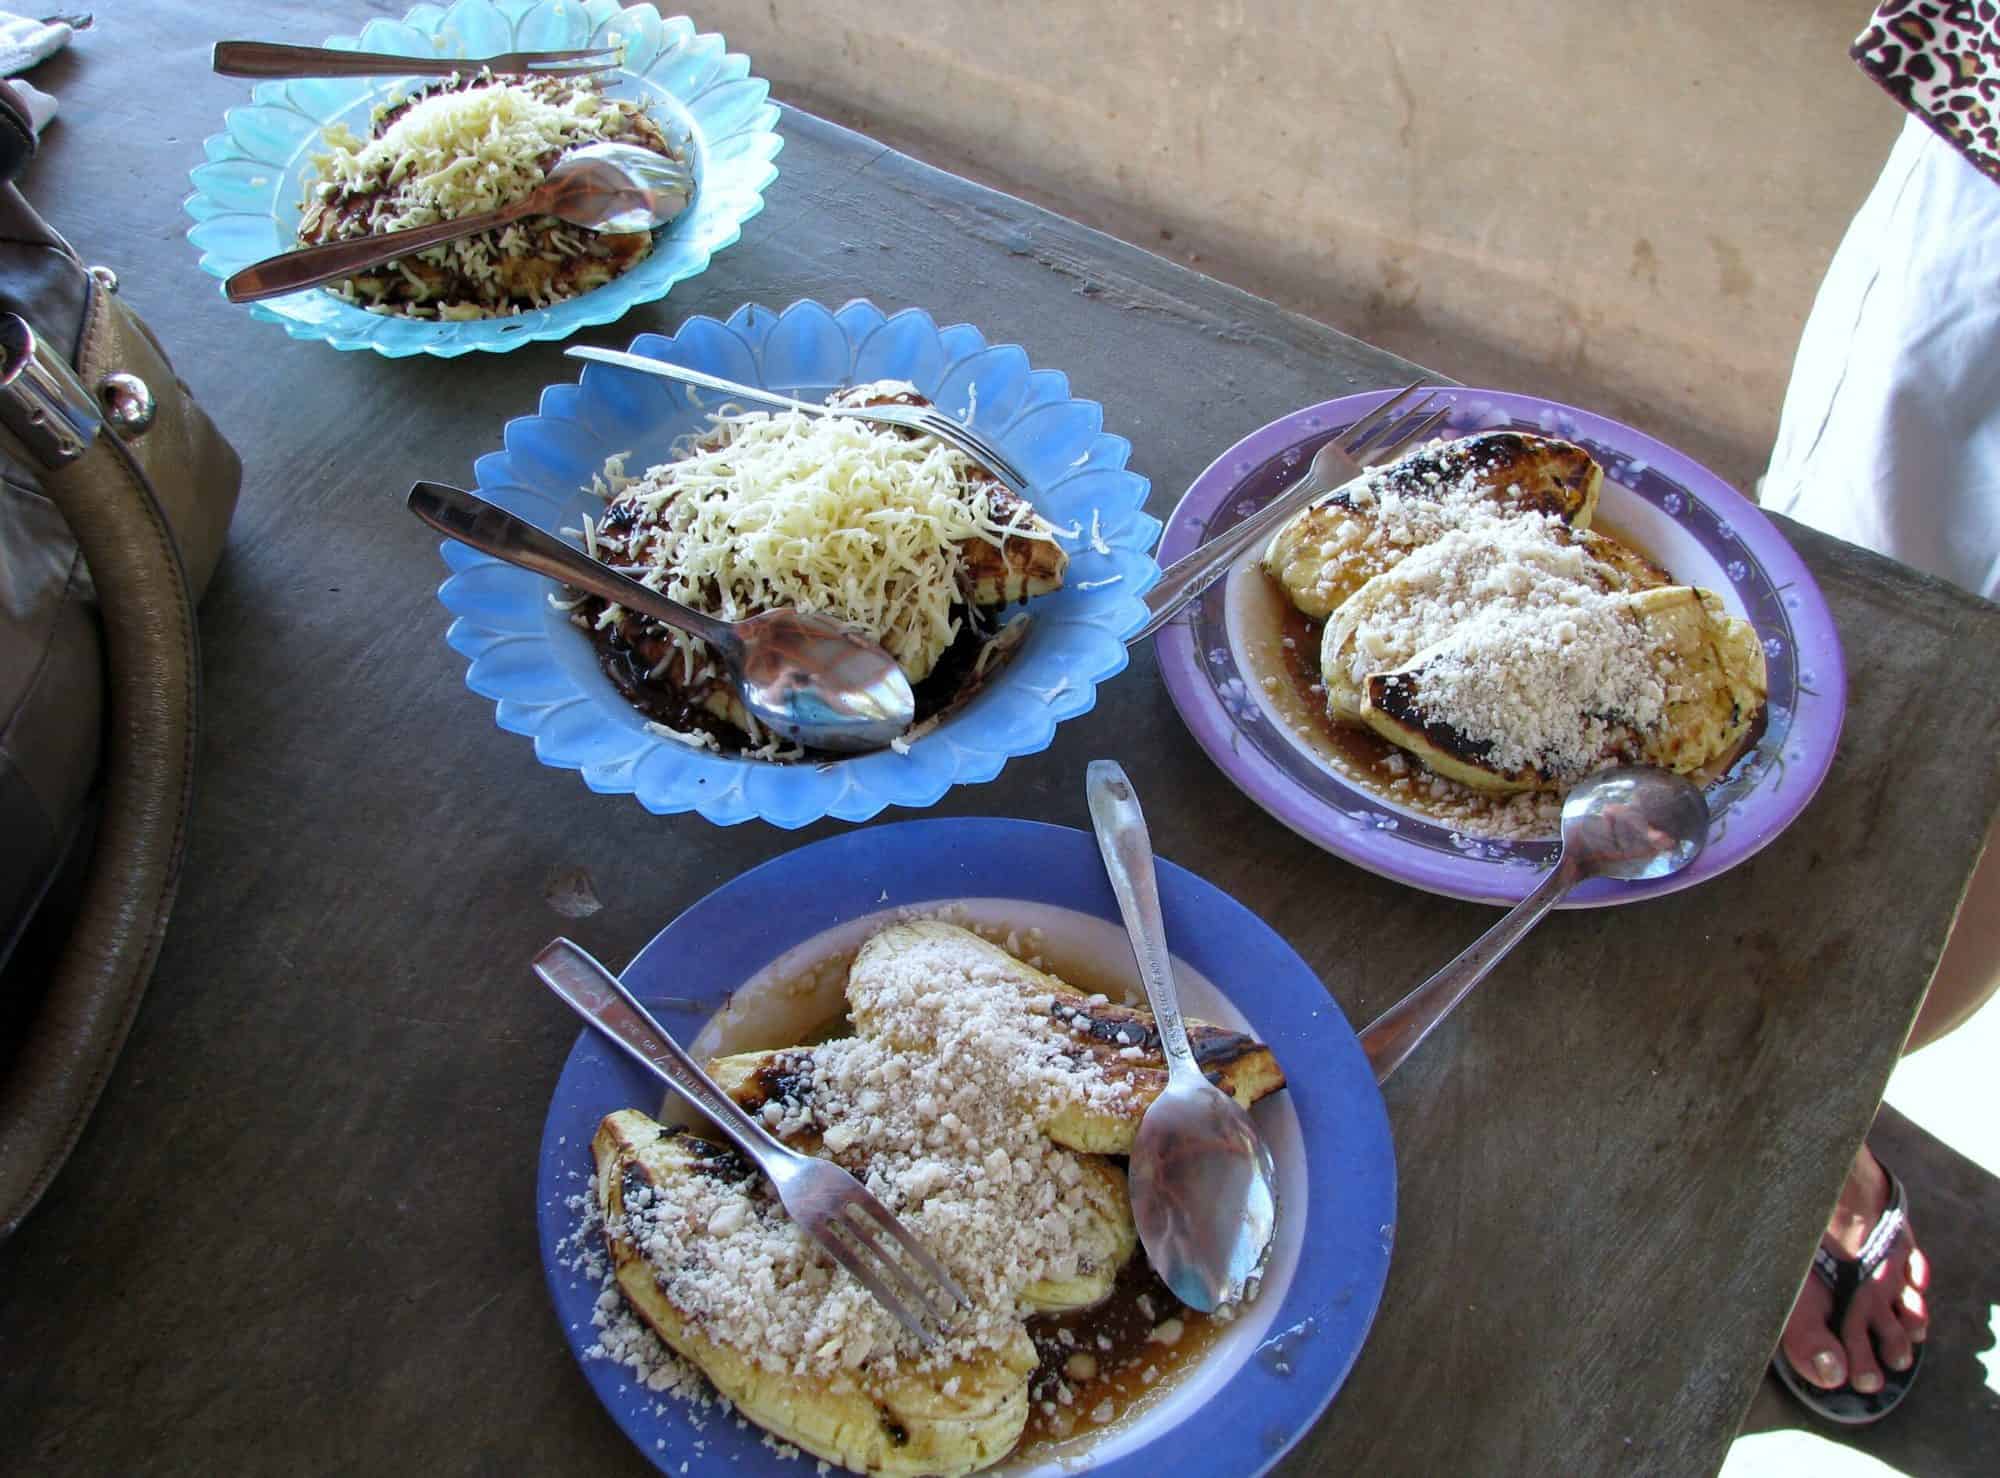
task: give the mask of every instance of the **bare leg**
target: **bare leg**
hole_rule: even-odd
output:
[[[1930,1044],[1963,1023],[1991,997],[2000,983],[2000,845],[1996,845],[1996,833],[1990,833],[1985,851],[1968,886],[1967,894],[1931,985],[1903,1050],[1906,1055]]]
[[[1850,1383],[1864,1395],[1882,1389],[1882,1367],[1908,1369],[1912,1346],[1927,1336],[1929,1266],[1907,1225],[1873,1279],[1856,1293],[1838,1331],[1831,1327],[1832,1293],[1821,1280],[1808,1274],[1780,1340],[1784,1356],[1801,1378],[1828,1390]],[[1963,1023],[1994,994],[2000,979],[2000,849],[1992,837],[1974,874],[1956,924],[1905,1047],[1906,1054],[1931,1043]],[[1822,1242],[1843,1256],[1853,1257],[1884,1208],[1889,1194],[1886,1176],[1865,1143],[1857,1152]]]
[[[1774,509],[1987,595],[2000,597],[2000,568],[1992,542],[1993,468],[2000,431],[1989,388],[2000,357],[1994,319],[1957,311],[1986,301],[2000,257],[2000,192],[1920,119],[1908,120],[1875,187],[1835,254],[1802,338],[1765,489]],[[1838,1330],[1831,1328],[1832,1293],[1809,1274],[1783,1333],[1782,1355],[1805,1381],[1831,1389],[1849,1382],[1864,1395],[1882,1389],[1882,1368],[1907,1368],[1911,1346],[1924,1335],[1927,1267],[1906,1224],[1872,1280],[1857,1290]],[[2000,849],[1992,834],[1903,1051],[1914,1052],[1956,1028],[1993,995],[2000,978]],[[1865,1144],[1857,1151],[1821,1244],[1834,1255],[1851,1257],[1887,1204],[1888,1178]]]

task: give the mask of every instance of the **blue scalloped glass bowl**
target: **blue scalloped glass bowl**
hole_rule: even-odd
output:
[[[824,764],[778,765],[697,751],[652,733],[601,672],[590,640],[548,602],[556,584],[447,540],[441,551],[451,572],[438,597],[454,617],[446,641],[469,660],[468,687],[495,702],[498,726],[530,737],[542,764],[578,770],[593,791],[629,792],[656,814],[695,811],[721,825],[757,818],[791,829],[828,816],[862,822],[890,805],[919,808],[935,804],[952,785],[991,780],[1010,758],[1044,750],[1060,721],[1091,709],[1098,685],[1127,665],[1125,638],[1146,619],[1141,595],[1160,574],[1152,555],[1161,524],[1143,511],[1148,481],[1126,469],[1129,442],[1103,432],[1100,405],[1072,397],[1064,374],[1032,368],[1019,345],[991,345],[968,324],[940,328],[920,309],[886,315],[859,299],[835,311],[805,300],[779,312],[748,304],[726,320],[692,317],[671,338],[645,333],[630,345],[636,353],[812,400],[843,384],[886,378],[905,380],[994,438],[1029,478],[1032,502],[1065,536],[1070,562],[1064,589],[1030,602],[1030,632],[1004,673],[905,754],[884,751]],[[668,460],[674,440],[705,423],[705,411],[723,398],[641,373],[593,363],[579,381],[545,389],[537,414],[506,426],[504,450],[479,458],[475,470],[481,495],[548,530],[573,529],[596,500],[584,489],[609,455],[627,451],[634,471]]]
[[[446,323],[369,313],[318,288],[250,305],[252,316],[280,323],[291,336],[398,357],[421,353],[450,357],[478,350],[502,352],[532,341],[564,338],[584,326],[607,323],[703,271],[714,253],[738,240],[743,225],[763,208],[763,190],[776,175],[778,107],[768,101],[768,82],[750,76],[747,57],[729,54],[720,35],[698,33],[687,18],[664,19],[648,5],[620,10],[613,0],[461,0],[450,8],[419,4],[399,22],[378,18],[354,36],[328,38],[327,47],[424,56],[484,56],[517,49],[546,50],[623,42],[623,67],[603,81],[608,94],[642,102],[666,129],[690,143],[698,190],[690,209],[660,233],[647,260],[602,287],[553,306],[508,318]],[[372,107],[412,83],[410,78],[377,77],[357,79],[300,79],[257,84],[252,103],[225,113],[226,132],[205,140],[206,162],[190,172],[196,192],[185,201],[202,270],[219,279],[295,245],[304,183],[325,126],[342,121],[365,136]]]

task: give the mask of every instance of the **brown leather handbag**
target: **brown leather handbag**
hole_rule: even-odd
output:
[[[115,274],[83,263],[10,183],[34,150],[34,132],[10,88],[0,88],[0,246],[0,1238],[11,1232],[39,1199],[81,1133],[137,1012],[173,899],[191,797],[198,675],[194,604],[218,560],[242,479],[239,458],[179,380],[147,327],[118,296]]]

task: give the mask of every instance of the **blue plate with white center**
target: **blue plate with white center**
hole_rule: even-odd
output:
[[[1265,1472],[1319,1420],[1354,1364],[1380,1301],[1393,1243],[1396,1175],[1389,1125],[1371,1070],[1342,1012],[1304,961],[1254,913],[1196,875],[1162,859],[1158,871],[1166,928],[1188,1014],[1254,1034],[1270,1047],[1290,1084],[1251,1110],[1276,1158],[1280,1204],[1276,1238],[1259,1297],[1136,1410],[1106,1426],[1012,1458],[987,1471],[1015,1478],[1048,1478],[1085,1471],[1122,1478],[1249,1478]],[[1020,819],[920,819],[848,833],[797,849],[738,877],[690,908],[653,939],[623,972],[622,980],[697,1057],[785,1045],[839,1014],[841,978],[828,970],[814,992],[797,983],[908,911],[940,911],[989,933],[1041,931],[1034,944],[1055,970],[1087,966],[1096,987],[1137,989],[1136,970],[1094,839],[1085,832]],[[754,1423],[743,1428],[682,1398],[650,1389],[634,1370],[596,1352],[598,1284],[576,1265],[577,1207],[592,1169],[590,1142],[603,1115],[626,1107],[659,1112],[662,1087],[589,1029],[578,1038],[556,1086],[542,1137],[536,1211],[541,1254],[561,1329],[594,1392],[639,1450],[664,1473],[744,1478],[806,1471],[775,1456]]]

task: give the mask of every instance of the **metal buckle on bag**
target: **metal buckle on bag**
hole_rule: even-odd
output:
[[[45,467],[62,466],[85,454],[104,421],[98,402],[60,353],[44,342],[23,318],[12,313],[0,315],[0,418]]]

